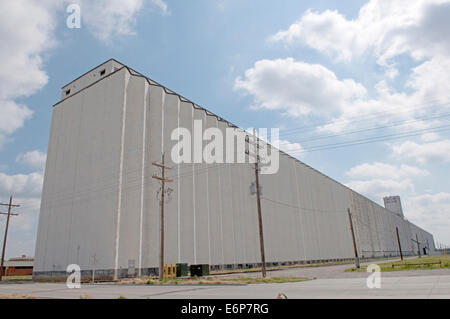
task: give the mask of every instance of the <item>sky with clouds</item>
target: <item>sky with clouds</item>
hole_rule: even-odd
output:
[[[21,214],[12,218],[7,256],[33,255],[50,124],[52,105],[60,99],[60,87],[109,58],[114,58],[161,83],[241,127],[280,127],[280,148],[313,167],[381,204],[383,195],[401,195],[406,218],[435,234],[435,241],[450,244],[450,108],[450,43],[447,38],[450,27],[450,0],[273,1],[203,0],[18,0],[0,2],[0,201],[7,202],[11,193],[21,207],[15,210]],[[81,29],[69,29],[66,24],[68,6],[75,3],[81,7]],[[5,216],[0,218],[0,231],[3,235]]]

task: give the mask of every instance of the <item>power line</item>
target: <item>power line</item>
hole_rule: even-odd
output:
[[[386,117],[392,117],[392,115],[396,115],[409,112],[409,111],[417,109],[423,110],[430,107],[443,106],[449,106],[450,101],[448,101],[436,104],[440,99],[434,99],[436,100],[431,100],[425,103],[431,103],[427,106],[422,103],[416,105],[415,107],[407,108],[401,111],[385,111],[372,114],[368,116],[357,116],[351,117],[344,119],[340,119],[331,121],[327,121],[317,122],[307,126],[290,128],[282,131],[285,133],[279,135],[281,136],[287,132],[298,131],[308,131],[308,127],[312,130],[316,129],[319,126],[325,126],[329,124],[349,123],[351,124],[369,120],[374,119]]]
[[[344,142],[319,145],[308,148],[300,148],[288,150],[288,152],[295,153],[302,153],[348,147],[352,146],[396,139],[419,135],[426,132],[448,131],[448,125],[420,130],[412,131],[405,133],[404,132],[367,138]],[[64,190],[54,193],[59,196],[59,200],[63,200],[64,197],[74,198],[74,195],[81,195],[84,193],[90,193],[98,191],[106,191],[109,189],[113,189],[118,186],[118,182],[111,183],[107,177],[116,175],[113,173],[100,178],[90,185],[95,185],[99,184],[100,188],[91,188],[75,193],[70,189]],[[200,163],[201,164],[206,165],[206,167],[196,170],[195,173],[191,171],[191,165],[195,165],[196,163],[183,163],[176,166],[185,165],[189,166],[183,169],[189,170],[187,174],[180,174],[180,177],[188,177],[203,171],[214,170],[214,166],[222,166],[227,163],[208,164]],[[136,176],[136,178],[128,178],[126,183],[121,185],[133,185],[134,182],[141,180],[141,176]],[[134,172],[142,171],[142,167],[125,171],[124,174],[128,175],[128,176]],[[46,201],[46,208],[48,205],[49,201]],[[104,186],[100,184],[106,182]],[[149,167],[149,165],[145,165],[145,167]],[[174,176],[174,180],[178,178]],[[67,196],[64,195],[66,192]]]
[[[296,209],[313,212],[315,213],[318,212],[323,213],[336,214],[345,212],[345,210],[325,210],[314,208],[309,208],[293,205],[275,200],[262,196],[261,199],[280,205]]]
[[[305,149],[301,148],[289,150],[289,152],[294,152],[303,153],[334,149],[377,142],[391,140],[419,135],[425,132],[438,131],[436,130],[445,131],[450,130],[450,127],[448,125],[439,127],[413,131],[407,134],[403,133],[390,134],[384,136],[374,137],[357,140],[346,142],[321,145]],[[180,177],[175,176],[171,177],[175,180],[181,178],[188,177],[207,172],[208,170],[212,171],[216,169],[224,168],[225,163],[218,163],[214,164],[202,164],[208,167],[196,170],[195,173],[191,171],[191,166],[185,168],[189,171],[185,174],[180,174]],[[109,189],[113,190],[114,188],[118,186],[118,183],[113,183],[105,187],[98,189],[81,191],[77,194],[87,193],[90,194],[96,191],[101,191]],[[133,185],[133,183],[138,181],[142,177],[138,176],[136,179],[128,179],[128,182],[121,185]],[[68,195],[68,197],[73,198],[73,192]],[[195,165],[195,163],[189,163],[183,165]],[[216,167],[211,167],[208,165],[213,165]],[[146,183],[146,185],[152,185],[147,183]],[[48,205],[44,206],[48,208]]]
[[[411,133],[398,133],[362,139],[352,141],[337,143],[328,144],[320,145],[308,148],[296,148],[287,151],[294,152],[304,153],[317,151],[322,150],[332,149],[357,145],[393,140],[401,138],[415,136],[420,135],[424,133],[431,132],[439,132],[446,131],[450,130],[450,125],[441,126],[433,128],[429,128],[421,130],[411,131]]]
[[[329,138],[348,134],[352,134],[370,130],[374,130],[377,129],[391,126],[392,125],[386,125],[388,126],[376,127],[375,127],[368,129],[354,131],[346,132],[334,135],[314,137],[310,139],[306,139],[297,141],[297,142],[308,142],[314,140]],[[412,122],[416,122],[421,120],[413,120],[412,121],[402,122],[404,121],[395,122],[392,126],[404,125],[401,123],[407,124]],[[143,168],[136,168],[138,169],[129,170],[125,172],[125,173],[129,174],[133,172],[137,172]],[[129,150],[129,152],[142,150],[142,148],[135,148],[137,149]],[[375,118],[380,116],[373,116],[370,118]],[[299,128],[292,128],[294,129],[289,129],[292,130],[296,130]],[[395,114],[395,112],[388,112],[391,114]],[[433,118],[428,118],[429,119],[433,119],[437,117],[431,117]],[[353,118],[348,118],[350,119],[346,119],[346,122],[347,121]],[[98,179],[97,181],[93,183],[99,183]],[[422,104],[421,109],[423,109],[424,108]],[[71,190],[67,190],[67,192],[71,192]],[[147,168],[151,165],[146,165]],[[381,112],[381,114],[385,113],[387,112]],[[448,114],[445,114],[441,116],[445,116]],[[422,119],[422,120],[426,120],[427,118]],[[114,175],[115,174],[110,174],[110,176]],[[103,177],[100,181],[100,183],[103,179]],[[413,109],[415,108],[411,108],[409,109]],[[358,118],[360,117],[356,117],[354,118]],[[406,111],[401,111],[404,112]]]
[[[406,121],[400,121],[394,122],[388,125],[378,126],[362,129],[350,131],[346,131],[339,133],[329,135],[319,136],[314,137],[302,140],[297,140],[295,141],[301,143],[305,142],[308,142],[318,140],[331,138],[348,135],[359,133],[376,130],[389,128],[406,125],[413,123],[426,121],[441,118],[450,116],[450,113],[444,113],[444,114],[436,116]]]
[[[373,139],[373,142],[378,142],[378,139],[385,138],[387,136],[382,136],[380,137],[375,137],[371,138],[366,141],[365,139],[335,144],[328,144],[315,146],[307,149],[303,148],[293,149],[287,151],[293,153],[303,153],[331,149],[339,148],[356,145],[366,144]],[[350,134],[360,133],[360,132],[402,125],[418,121],[420,120],[413,120],[411,121],[405,121],[407,122],[399,121],[385,126],[379,127],[375,127],[363,130],[351,131],[329,136],[321,136],[309,139],[300,140],[297,142],[306,142],[314,140],[329,138]],[[111,174],[104,176],[100,179],[96,180],[93,184],[98,184],[108,180],[108,176],[113,176],[116,174],[111,172]],[[123,172],[128,175],[142,170],[142,167],[134,169]],[[66,190],[58,193],[63,193],[65,192],[73,196],[73,192],[70,188]],[[423,120],[432,119],[436,119],[436,116],[422,119]],[[407,134],[409,135],[401,136],[399,134],[398,138],[401,138],[415,135],[411,135]],[[138,148],[129,151],[137,151],[143,149]],[[440,116],[447,116],[450,114],[444,114]],[[145,165],[145,169],[151,165]],[[108,182],[106,183],[110,185],[115,185]]]

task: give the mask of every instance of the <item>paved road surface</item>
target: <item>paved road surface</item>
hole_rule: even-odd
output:
[[[430,275],[432,276],[390,277],[382,278],[380,289],[367,289],[365,278],[340,278],[320,279],[296,283],[274,284],[263,284],[236,286],[138,286],[104,284],[90,285],[82,285],[81,289],[68,289],[65,284],[35,283],[13,284],[0,284],[0,295],[9,295],[14,294],[32,296],[43,298],[80,298],[80,296],[88,296],[92,298],[116,298],[123,296],[130,298],[187,298],[191,299],[200,298],[244,299],[250,298],[273,299],[281,292],[285,294],[290,298],[450,298],[450,275]]]
[[[244,299],[248,298],[269,299],[275,298],[280,292],[286,294],[290,298],[446,298],[450,298],[450,269],[444,269],[409,271],[402,271],[382,273],[381,289],[368,289],[366,282],[369,273],[347,273],[343,271],[352,265],[334,265],[332,266],[297,268],[268,272],[269,276],[276,277],[282,276],[313,277],[318,279],[298,283],[214,286],[207,285],[189,286],[150,286],[144,285],[140,286],[108,284],[82,285],[81,289],[68,289],[65,284],[55,283],[0,283],[0,295],[11,295],[15,294],[43,298],[80,298],[80,296],[87,296],[93,298],[116,298],[123,296],[130,298],[205,298]],[[259,276],[259,273],[246,273],[239,276]]]

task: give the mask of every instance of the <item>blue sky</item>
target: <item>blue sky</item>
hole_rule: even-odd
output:
[[[0,201],[6,202],[12,193],[22,205],[12,223],[7,255],[33,254],[44,166],[50,127],[52,105],[59,100],[61,87],[88,70],[112,57],[242,127],[280,127],[280,147],[313,167],[380,203],[385,195],[401,195],[406,217],[434,234],[435,240],[450,244],[450,195],[449,186],[450,138],[448,129],[450,93],[450,45],[447,40],[450,12],[450,1],[387,1],[323,1],[153,0],[93,1],[22,0],[0,4]],[[81,29],[70,29],[66,26],[67,6],[77,2],[81,8]],[[382,141],[351,146],[344,144],[385,136]],[[311,149],[336,145],[341,142],[344,147],[315,151]],[[4,231],[4,218],[0,217],[0,232]],[[411,135],[399,139],[399,134]]]

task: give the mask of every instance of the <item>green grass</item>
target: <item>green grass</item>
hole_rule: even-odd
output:
[[[268,267],[266,269],[267,271],[276,270],[290,269],[295,268],[301,268],[314,267],[334,265],[352,263],[352,261],[347,260],[345,261],[334,261],[322,262],[307,264],[302,264],[284,265]],[[231,274],[238,273],[247,273],[260,272],[262,271],[261,267],[253,267],[255,268],[236,269],[232,269],[216,270],[210,271],[211,275]]]
[[[271,277],[267,278],[251,277],[225,278],[204,277],[202,278],[188,278],[169,280],[164,280],[160,281],[157,279],[150,279],[145,282],[145,284],[150,285],[163,285],[167,284],[174,285],[223,285],[236,284],[234,285],[243,284],[251,284],[274,283],[279,283],[300,282],[312,279],[308,278],[288,277]]]
[[[32,279],[32,275],[27,275],[25,276],[3,276],[2,280],[9,281],[31,281]]]
[[[427,270],[443,268],[450,268],[450,255],[442,255],[440,256],[427,256],[419,257],[411,259],[406,259],[403,261],[389,262],[378,264],[380,267],[382,272],[393,271],[418,270]],[[367,272],[367,266],[363,266],[358,269],[354,267],[344,270],[347,272]],[[442,262],[442,266],[430,264],[425,263],[436,263],[440,261]],[[394,268],[391,266],[394,264]],[[422,263],[424,265],[418,265]]]
[[[33,296],[20,295],[16,294],[12,294],[8,295],[0,295],[0,299],[37,299],[37,297]]]
[[[241,278],[237,278],[221,279],[224,281],[235,282],[249,284],[253,284],[272,283],[283,283],[300,282],[310,280],[312,280],[308,278],[290,277],[278,277],[260,278],[245,277]]]
[[[342,261],[334,261],[320,262],[307,264],[303,264],[283,265],[278,266],[266,267],[267,271],[278,270],[290,269],[297,268],[306,268],[313,267],[330,266],[334,265],[351,264],[355,262],[352,260],[344,260]],[[249,273],[260,272],[262,271],[261,267],[254,267],[256,268],[235,269],[231,269],[217,270],[211,271],[211,275],[232,274]],[[360,260],[363,262],[366,261],[379,260],[379,258],[365,258]],[[387,257],[383,259],[398,258],[396,257]]]

